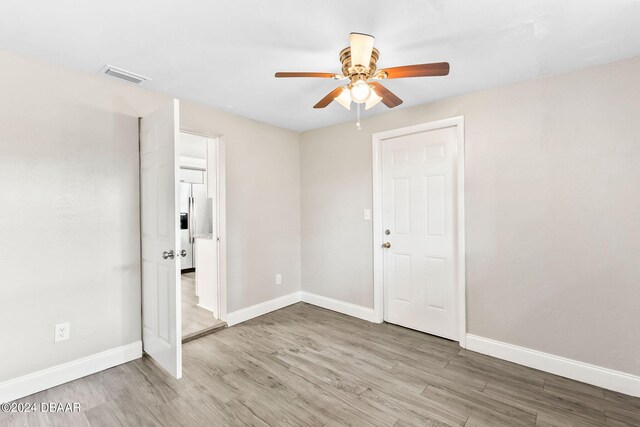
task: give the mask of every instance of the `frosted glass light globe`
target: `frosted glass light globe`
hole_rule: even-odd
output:
[[[365,81],[360,80],[353,84],[350,90],[351,99],[356,103],[365,103],[371,94],[371,89]]]

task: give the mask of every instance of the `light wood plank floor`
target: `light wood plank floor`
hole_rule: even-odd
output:
[[[217,327],[222,326],[226,323],[215,318],[211,312],[198,306],[198,298],[195,293],[195,273],[185,273],[181,275],[182,306],[182,334],[183,338],[191,336],[204,330],[208,330]]]
[[[621,426],[640,425],[640,399],[630,397],[460,349],[457,343],[388,324],[373,324],[302,303],[300,303],[184,344],[184,378],[179,380],[172,379],[146,357],[25,398],[21,402],[81,402],[82,412],[74,414],[0,414],[0,425],[119,426],[165,425],[170,426],[278,425],[309,426],[337,425],[375,426],[593,426],[604,425]]]

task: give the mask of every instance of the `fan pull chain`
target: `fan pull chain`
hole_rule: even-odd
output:
[[[356,104],[357,108],[357,117],[356,126],[356,130],[359,131],[362,129],[360,121],[360,103],[358,103]]]

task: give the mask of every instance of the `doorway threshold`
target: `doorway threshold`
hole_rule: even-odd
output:
[[[227,327],[227,323],[224,321],[218,321],[220,322],[212,326],[199,331],[194,332],[182,337],[182,344],[202,337],[219,331]]]

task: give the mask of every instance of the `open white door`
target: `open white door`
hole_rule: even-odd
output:
[[[177,177],[179,165],[176,147],[179,131],[179,101],[175,101],[142,119],[140,147],[141,167],[141,214],[142,254],[143,350],[161,366],[177,378],[182,376],[180,266],[179,201],[179,183]]]

